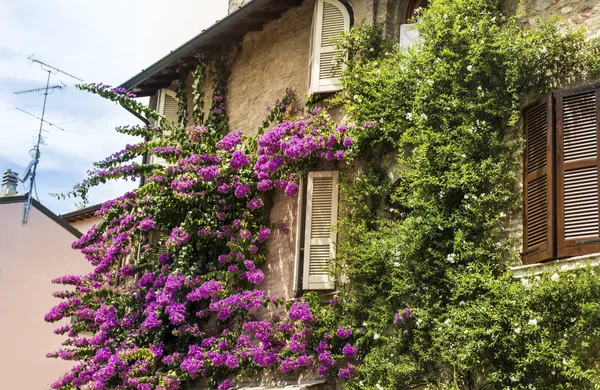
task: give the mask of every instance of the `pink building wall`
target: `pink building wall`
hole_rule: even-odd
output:
[[[52,278],[67,274],[84,274],[91,271],[91,267],[79,252],[71,249],[71,243],[77,239],[73,234],[34,207],[31,208],[30,216],[27,224],[22,224],[23,202],[0,204],[0,389],[38,390],[49,389],[51,384],[70,368],[72,364],[61,360],[45,358],[46,353],[59,349],[63,337],[54,334],[52,330],[62,324],[49,324],[44,321],[44,315],[61,300],[52,297],[52,292],[60,290],[62,286],[50,284]]]

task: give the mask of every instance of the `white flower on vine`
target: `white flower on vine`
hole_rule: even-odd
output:
[[[514,329],[514,331],[516,334],[520,334],[521,330],[521,329],[522,328],[518,327]]]
[[[533,326],[537,326],[537,319],[531,319],[528,321],[528,325]]]
[[[551,277],[551,280],[554,281],[558,281],[560,278],[559,274],[555,272]]]
[[[378,340],[380,337],[381,336],[377,333],[375,333],[373,337],[375,339],[373,340]]]
[[[468,65],[467,67],[467,71],[471,72],[472,70],[472,65]]]
[[[447,261],[450,263],[454,263],[455,261],[455,254],[453,253],[451,253],[447,255]]]

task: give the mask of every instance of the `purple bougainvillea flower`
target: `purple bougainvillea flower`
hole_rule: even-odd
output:
[[[348,329],[344,329],[343,327],[339,327],[336,333],[337,336],[341,339],[346,339],[352,335],[352,330]]]

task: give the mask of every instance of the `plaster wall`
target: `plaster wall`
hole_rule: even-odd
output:
[[[52,292],[60,290],[61,286],[51,284],[51,279],[66,274],[83,274],[91,271],[91,267],[80,253],[71,249],[71,243],[76,239],[74,235],[32,206],[28,224],[22,224],[23,203],[0,204],[0,352],[0,389],[42,390],[47,388],[73,365],[69,362],[45,357],[46,353],[59,349],[63,337],[54,334],[52,330],[68,322],[49,324],[44,321],[44,315],[61,300],[52,297]]]

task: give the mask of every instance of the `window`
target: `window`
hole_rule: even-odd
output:
[[[596,253],[600,252],[598,173],[598,147],[600,107],[600,84],[559,91],[525,108],[523,113],[526,144],[524,155],[524,235],[523,263],[528,264],[558,258]]]
[[[167,89],[159,89],[157,95],[157,107],[156,111],[167,119],[176,123],[178,122],[178,100],[175,92]],[[169,165],[164,159],[151,154],[149,157],[148,162],[151,164],[158,164]]]
[[[309,172],[307,179],[306,200],[306,211],[303,213],[304,194],[300,190],[298,214],[299,216],[296,252],[295,280],[299,280],[300,269],[302,269],[302,290],[329,290],[335,287],[334,281],[329,271],[329,260],[335,256],[337,233],[331,230],[337,221],[338,195],[338,185],[339,171],[334,171]],[[293,289],[299,289],[296,284]]]
[[[420,36],[417,28],[414,22],[416,10],[422,8],[427,8],[428,4],[428,0],[412,0],[409,4],[406,13],[405,22],[400,25],[400,38],[399,43],[401,48],[407,48],[415,44],[420,40]]]
[[[313,29],[310,54],[309,77],[309,93],[323,93],[341,90],[340,81],[342,70],[338,65],[338,58],[344,53],[336,48],[335,40],[341,33],[349,31],[350,27],[350,13],[343,3],[337,0],[317,0],[313,20]]]

